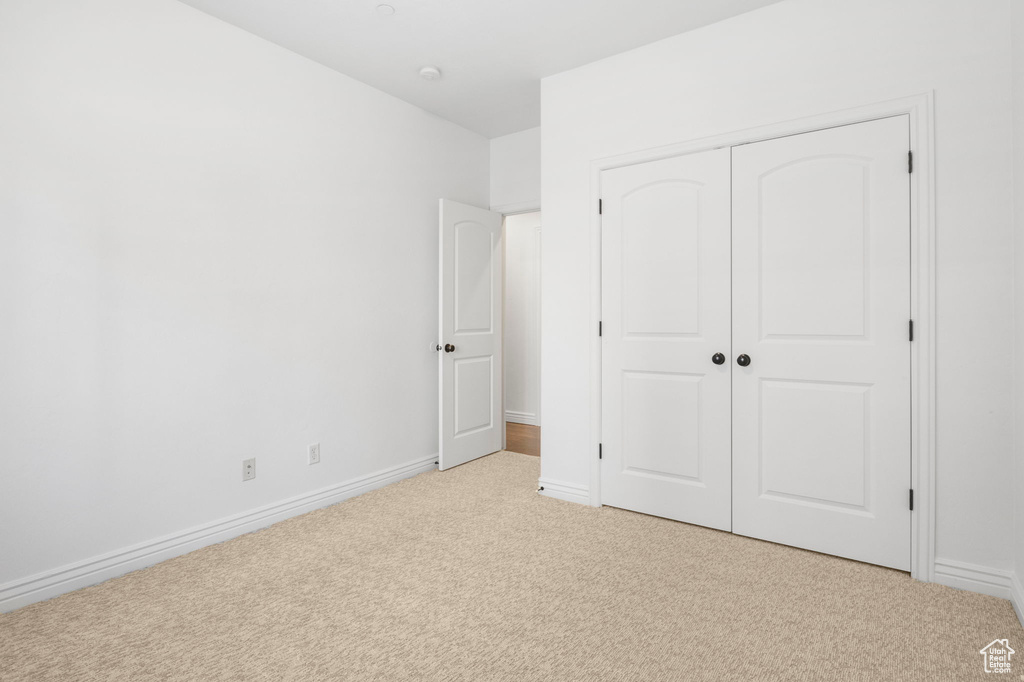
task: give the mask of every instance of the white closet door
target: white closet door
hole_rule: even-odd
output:
[[[730,259],[729,149],[723,149],[606,171],[602,175],[602,270],[603,342],[601,495],[603,504],[726,530],[730,529],[730,362]],[[724,364],[713,363],[715,353],[723,354]]]
[[[736,147],[733,156],[733,530],[741,534],[908,571],[910,562],[910,344],[908,333],[910,295],[908,117],[900,116]]]

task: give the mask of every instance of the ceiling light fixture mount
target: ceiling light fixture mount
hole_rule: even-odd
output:
[[[441,79],[441,72],[436,66],[425,66],[420,69],[419,74],[423,79],[430,81],[435,81]]]
[[[394,15],[396,11],[394,7],[388,4],[377,4],[376,9],[377,13],[382,16],[389,16]]]

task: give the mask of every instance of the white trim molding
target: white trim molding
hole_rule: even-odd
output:
[[[126,574],[192,551],[261,529],[283,520],[331,505],[398,481],[436,468],[438,458],[435,454],[298,496],[173,534],[141,543],[0,585],[0,613],[7,612]]]
[[[542,210],[538,203],[534,201],[526,202],[514,203],[490,206],[489,210],[493,212],[502,214],[506,216],[510,215],[537,212]]]
[[[510,422],[538,426],[540,425],[540,423],[538,415],[534,413],[518,412],[519,411],[506,410],[505,415],[505,421]]]
[[[591,504],[589,491],[586,486],[560,481],[550,479],[540,478],[539,483],[540,488],[538,492],[542,495],[556,499],[587,505]]]
[[[1014,572],[1011,576],[1011,583],[1010,587],[1011,593],[1011,600],[1020,623],[1024,628],[1024,586],[1021,582],[1019,572]]]
[[[910,176],[911,288],[911,317],[914,321],[915,336],[911,351],[911,486],[914,491],[914,509],[911,524],[911,576],[926,582],[935,581],[935,450],[936,434],[935,341],[936,337],[935,294],[936,289],[934,119],[934,94],[930,91],[917,95],[768,125],[594,160],[590,163],[591,211],[591,251],[590,256],[591,328],[596,329],[601,316],[601,217],[596,209],[601,195],[601,173],[606,170],[724,147],[728,147],[899,115],[909,115],[911,149],[915,169]],[[601,439],[601,412],[601,339],[593,333],[590,343],[590,452],[596,453]],[[591,457],[589,488],[591,506],[601,506],[600,463],[597,457]]]
[[[1012,596],[1012,587],[1015,577],[1013,571],[993,568],[949,559],[936,558],[934,564],[934,582],[959,589],[985,594],[1010,600]]]

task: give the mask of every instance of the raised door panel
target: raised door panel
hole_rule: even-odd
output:
[[[454,438],[462,438],[493,426],[493,389],[494,377],[493,356],[486,356],[454,359],[454,403],[455,407],[454,420]]]
[[[674,481],[688,481],[699,484],[701,480],[701,393],[700,386],[703,376],[667,373],[639,372],[624,372],[622,396],[622,465],[624,474],[655,477]]]
[[[701,184],[680,180],[665,180],[637,188],[622,198],[623,311],[624,330],[627,335],[685,336],[699,334],[700,326],[700,210]]]
[[[455,326],[454,331],[455,335],[490,333],[494,316],[492,288],[493,278],[491,256],[494,248],[492,232],[476,221],[464,221],[455,225],[455,249],[454,270],[456,299],[455,304]]]
[[[864,385],[821,382],[762,380],[760,407],[759,492],[762,497],[770,497],[783,501],[827,506],[838,512],[867,510],[870,497],[870,386]],[[822,466],[822,461],[827,458],[829,466]]]
[[[759,255],[761,314],[761,338],[831,338],[864,339],[867,333],[867,313],[870,270],[869,254],[867,173],[869,158],[832,155],[800,160],[764,173],[760,179],[758,190],[760,198]]]

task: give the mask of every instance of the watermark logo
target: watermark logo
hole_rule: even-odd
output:
[[[1011,673],[1011,658],[1016,652],[1010,647],[1008,639],[996,639],[980,650],[980,654],[984,657],[984,669],[985,673]]]

